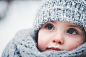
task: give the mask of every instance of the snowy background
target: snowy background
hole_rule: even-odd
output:
[[[42,3],[42,0],[29,0],[23,1],[25,0],[19,1],[16,0],[15,2],[15,0],[8,3],[7,1],[0,1],[0,57],[1,57],[1,54],[4,49],[10,40],[15,36],[16,32],[23,29],[27,29],[32,27],[33,25],[32,26],[33,22],[33,18],[34,19],[38,9],[38,7],[39,9]]]

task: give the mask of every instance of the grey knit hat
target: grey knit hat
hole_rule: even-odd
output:
[[[74,23],[84,28],[86,32],[86,0],[47,0],[49,1],[45,1],[45,2],[39,10],[36,16],[35,23],[34,21],[34,26],[35,30],[39,30],[40,27],[47,22],[52,21],[62,21],[67,22]]]

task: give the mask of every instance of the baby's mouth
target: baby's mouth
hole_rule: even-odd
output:
[[[56,50],[57,51],[61,51],[61,49],[53,47],[49,48],[46,49],[49,51]]]

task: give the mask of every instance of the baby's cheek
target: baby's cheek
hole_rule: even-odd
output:
[[[67,50],[70,51],[78,47],[76,46],[78,45],[73,44],[69,44],[71,45],[68,45]]]

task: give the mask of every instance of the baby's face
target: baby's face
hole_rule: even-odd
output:
[[[58,21],[54,21],[52,22],[48,22],[42,26],[43,27],[39,30],[38,37],[38,46],[41,51],[48,51],[57,50],[55,51],[65,50],[69,51],[75,49],[76,48],[84,42],[85,38],[84,32],[81,27],[75,24],[67,22]]]

